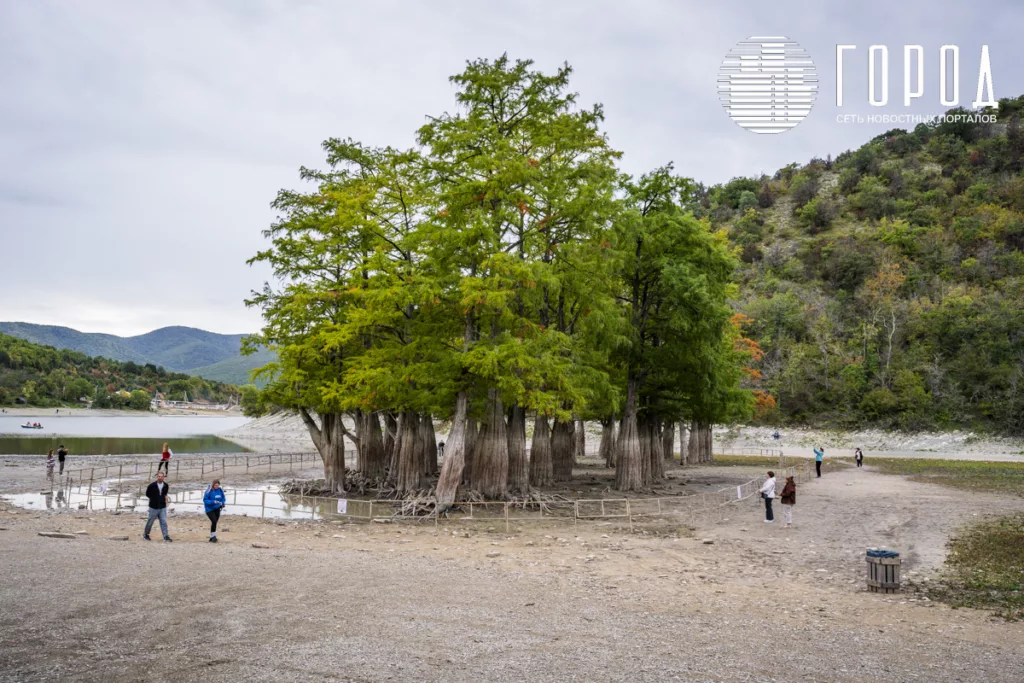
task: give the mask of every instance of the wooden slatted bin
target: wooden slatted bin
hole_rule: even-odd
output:
[[[901,559],[898,553],[890,551],[877,551],[869,550],[866,557],[868,570],[867,582],[868,590],[872,592],[889,593],[897,593],[900,589],[900,577]]]

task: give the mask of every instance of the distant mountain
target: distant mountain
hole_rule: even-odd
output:
[[[249,373],[252,369],[261,367],[275,360],[275,353],[262,349],[252,356],[238,356],[209,365],[192,369],[190,373],[210,380],[239,385],[250,383]],[[258,381],[254,383],[261,387],[266,382]]]
[[[194,328],[175,326],[162,328],[145,334],[129,337],[95,333],[85,333],[65,327],[16,322],[0,322],[0,332],[38,344],[73,350],[92,356],[100,356],[119,361],[132,361],[138,364],[152,364],[170,371],[186,373],[233,384],[248,383],[248,371],[272,360],[273,356],[269,351],[246,357],[240,355],[240,346],[243,335],[218,334]]]

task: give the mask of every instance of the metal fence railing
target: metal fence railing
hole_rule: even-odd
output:
[[[507,531],[513,522],[572,522],[575,527],[580,521],[619,520],[631,528],[639,521],[671,515],[692,524],[723,519],[729,507],[755,498],[766,477],[760,476],[737,485],[691,495],[635,498],[606,498],[538,501],[469,501],[438,505],[429,500],[415,501],[400,499],[351,499],[282,493],[266,488],[224,487],[228,513],[262,518],[321,519],[348,519],[368,522],[376,520],[416,522],[438,524],[443,521],[503,523]],[[119,485],[114,492],[107,487],[114,480],[91,476],[74,486],[70,480],[62,482],[61,501],[67,507],[77,505],[92,510],[132,509],[147,504],[142,492],[149,479],[133,490],[125,491]],[[218,471],[200,463],[200,470],[210,473],[237,467],[251,471],[260,465],[272,466],[275,459],[283,472],[286,464],[293,466],[308,463],[312,454],[275,454],[271,456],[242,456],[233,464],[224,458]],[[177,490],[171,485],[171,505],[183,512],[202,512],[203,489]],[[792,476],[799,484],[814,477],[813,461],[799,460],[795,465],[774,467],[780,490],[785,477]],[[834,466],[826,463],[826,470]]]

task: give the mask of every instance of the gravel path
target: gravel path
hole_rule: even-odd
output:
[[[1024,625],[996,622],[981,612],[950,609],[904,595],[878,596],[863,591],[863,547],[888,544],[907,553],[907,569],[925,576],[940,562],[947,533],[972,515],[1023,508],[1021,499],[973,495],[966,507],[959,491],[864,471],[843,470],[800,488],[795,529],[760,523],[760,509],[744,502],[731,510],[729,520],[696,531],[667,519],[633,533],[611,524],[515,528],[512,533],[471,526],[434,527],[278,522],[228,517],[219,545],[205,543],[204,517],[171,515],[173,544],[139,541],[140,516],[77,512],[18,511],[0,503],[0,606],[0,681],[203,681],[567,681],[794,681],[1024,681]],[[86,536],[68,540],[38,537],[39,530],[88,531]],[[129,542],[107,540],[118,533],[132,536]]]

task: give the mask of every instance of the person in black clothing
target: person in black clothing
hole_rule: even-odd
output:
[[[859,468],[863,466],[863,455],[862,451],[859,447],[855,449],[855,454],[856,466]]]
[[[149,485],[146,490],[146,495],[149,500],[148,518],[145,527],[143,536],[144,540],[150,540],[150,532],[155,519],[159,520],[161,531],[165,542],[172,542],[168,532],[167,515],[167,500],[169,492],[169,487],[164,481],[164,473],[158,472],[156,476],[156,480]]]
[[[57,453],[59,464],[59,470],[58,474],[62,476],[64,469],[65,465],[65,461],[68,451],[62,443],[58,449]]]
[[[443,458],[444,456],[445,441],[440,441],[438,445],[438,454],[439,458]]]

